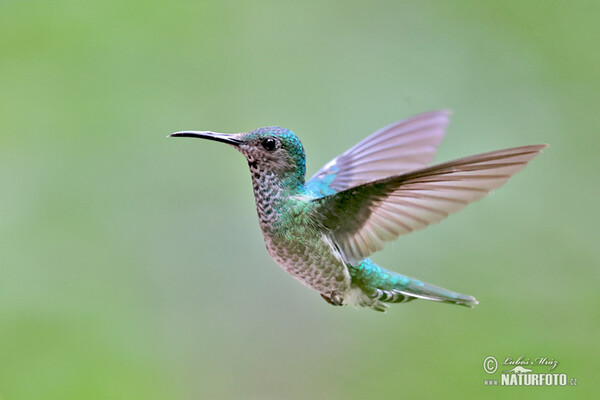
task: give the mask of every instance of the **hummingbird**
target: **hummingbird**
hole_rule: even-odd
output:
[[[292,131],[278,126],[263,127],[249,132],[228,134],[205,131],[184,131],[172,133],[169,137],[201,138],[228,144],[243,154],[250,169],[259,223],[267,250],[276,263],[304,285],[316,291],[329,303],[336,306],[347,305],[367,307],[377,311],[385,311],[389,304],[422,299],[473,307],[478,303],[475,297],[446,289],[382,268],[367,257],[383,248],[386,242],[436,223],[504,184],[548,145],[542,144],[510,148],[479,154],[427,167],[445,133],[450,114],[450,110],[440,110],[417,115],[381,128],[324,166],[306,182],[306,158],[302,143]]]

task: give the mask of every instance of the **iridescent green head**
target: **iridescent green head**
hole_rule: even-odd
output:
[[[186,131],[173,133],[169,137],[191,137],[207,139],[226,143],[232,145],[245,156],[251,168],[262,173],[271,173],[283,179],[293,177],[303,183],[305,174],[305,155],[303,147],[300,141],[292,131],[279,127],[263,127],[247,133],[225,134],[206,131]]]

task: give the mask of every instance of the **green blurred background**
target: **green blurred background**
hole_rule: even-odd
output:
[[[591,1],[429,2],[288,2],[29,1],[2,0],[0,10],[0,399],[238,399],[499,398],[540,395],[545,398],[588,397],[598,394],[599,346],[598,154],[600,119],[600,3]],[[237,152],[216,143],[166,138],[167,133],[184,129],[242,131],[277,124],[295,130],[307,149],[309,174],[379,127],[416,113],[450,107],[455,113],[436,162],[510,146],[549,142],[552,146],[506,186],[443,223],[402,238],[373,258],[383,266],[477,297],[481,304],[473,310],[421,301],[392,307],[387,314],[331,306],[279,269],[266,253],[257,222],[247,164]],[[579,379],[578,387],[485,388],[482,362],[487,357],[545,356],[560,361],[557,370]]]

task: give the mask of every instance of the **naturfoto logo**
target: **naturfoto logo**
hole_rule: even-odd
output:
[[[577,386],[577,378],[569,378],[566,373],[557,372],[553,372],[557,367],[559,363],[556,359],[548,357],[539,357],[529,358],[522,355],[516,358],[505,357],[500,365],[498,359],[493,356],[489,356],[484,359],[483,366],[484,371],[490,375],[496,373],[501,365],[500,379],[484,379],[484,385],[489,386]]]

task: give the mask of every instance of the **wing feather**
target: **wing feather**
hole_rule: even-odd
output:
[[[446,110],[440,110],[417,115],[384,127],[361,141],[350,149],[327,164],[320,170],[306,183],[307,187],[320,196],[330,195],[364,183],[421,168],[428,164],[432,159],[438,146],[442,139],[449,121],[450,111]]]
[[[459,211],[468,204],[485,196],[492,190],[502,186],[513,175],[539,154],[546,145],[532,145],[489,152],[378,180],[350,188],[335,194],[313,200],[318,206],[318,214],[323,216],[323,224],[332,234],[347,262],[354,265],[373,253],[382,249],[387,241],[394,240],[400,235],[424,228],[431,224],[439,222],[450,214]]]

